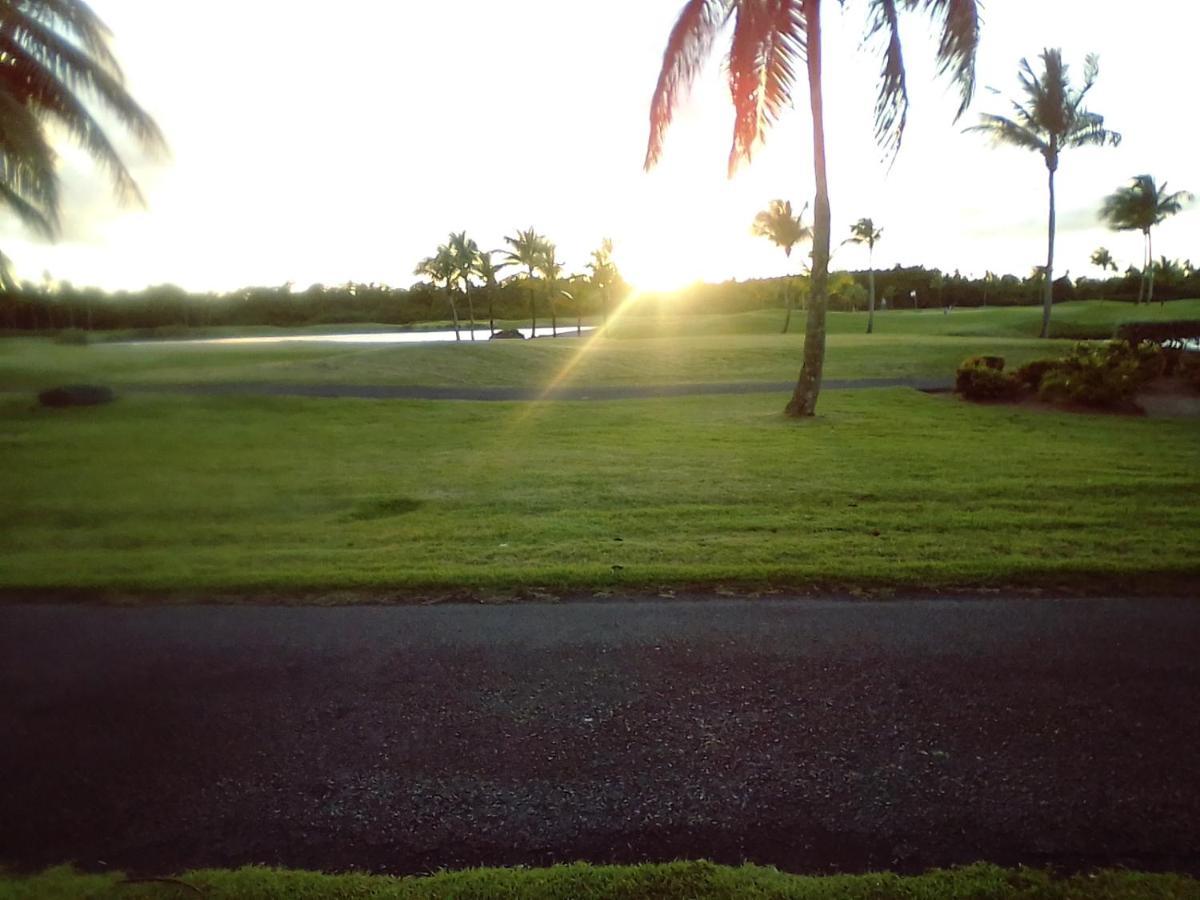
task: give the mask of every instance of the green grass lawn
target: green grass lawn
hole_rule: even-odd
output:
[[[194,871],[179,879],[213,900],[277,900],[350,900],[409,900],[452,897],[458,900],[493,900],[501,897],[534,900],[576,900],[594,898],[708,900],[742,898],[817,900],[1004,900],[1185,900],[1200,897],[1200,883],[1190,877],[1114,870],[1064,877],[1033,869],[1009,869],[980,864],[907,877],[884,873],[859,875],[801,876],[752,865],[730,867],[701,862],[679,862],[657,865],[617,866],[574,865],[526,869],[479,869],[403,878],[357,874],[335,875],[257,868]],[[54,869],[38,875],[0,877],[0,900],[62,900],[83,897],[99,900],[148,900],[195,895],[179,883],[126,883],[120,874],[83,875],[67,869]]]
[[[1083,415],[970,405],[949,397],[893,389],[827,393],[814,421],[785,421],[775,395],[533,404],[389,401],[134,397],[103,407],[58,411],[33,408],[25,398],[0,401],[0,491],[7,501],[0,534],[5,550],[0,587],[11,589],[80,589],[158,593],[380,590],[427,587],[595,589],[695,582],[882,587],[1029,585],[1155,589],[1200,574],[1195,549],[1200,532],[1200,422]]]
[[[38,389],[68,382],[99,381],[111,384],[201,382],[270,382],[454,386],[539,386],[560,378],[567,385],[597,385],[787,381],[797,377],[804,338],[801,334],[779,335],[779,310],[730,316],[630,317],[613,326],[610,335],[585,343],[575,340],[388,346],[317,344],[187,346],[174,344],[63,346],[44,339],[12,338],[0,341],[0,390]],[[878,318],[878,334],[866,336],[864,314],[831,313],[826,377],[833,379],[900,377],[949,379],[960,360],[981,353],[1000,353],[1014,366],[1042,356],[1062,354],[1070,341],[1037,341],[1038,310],[1029,308],[889,313]],[[1108,333],[1123,317],[1200,317],[1200,301],[1177,301],[1160,308],[1117,303],[1063,304],[1055,310],[1056,322],[1082,325]]]

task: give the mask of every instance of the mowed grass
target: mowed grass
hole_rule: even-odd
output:
[[[251,382],[410,385],[470,387],[534,387],[555,383],[574,386],[738,382],[785,382],[796,378],[802,354],[803,334],[780,335],[781,311],[774,310],[726,316],[632,316],[615,323],[605,337],[508,342],[386,346],[305,343],[273,345],[96,344],[84,347],[58,345],[44,339],[15,338],[0,340],[0,390],[33,390],[70,382],[97,381],[116,385]],[[1034,308],[999,309],[884,313],[877,318],[877,334],[866,336],[864,314],[831,313],[825,377],[832,379],[893,378],[949,379],[961,359],[982,353],[1002,354],[1012,367],[1042,356],[1061,354],[1072,342],[1036,340],[1040,313]],[[1200,318],[1200,301],[1175,301],[1161,309],[1120,303],[1062,304],[1055,311],[1055,323],[1108,334],[1122,318]]]
[[[212,900],[277,900],[304,898],[308,900],[409,900],[452,897],[458,900],[493,900],[500,897],[534,900],[578,900],[584,898],[695,900],[746,898],[812,900],[1047,900],[1179,900],[1200,897],[1200,884],[1188,876],[1111,870],[1065,877],[1034,869],[1012,869],[980,864],[907,876],[885,873],[802,877],[755,865],[728,867],[699,861],[622,866],[561,865],[549,868],[509,869],[485,868],[404,878],[358,874],[336,875],[262,868],[195,871],[174,882],[128,882],[118,873],[87,875],[63,867],[32,876],[0,876],[0,900],[61,900],[84,897],[96,900],[150,900],[199,894]]]
[[[1083,415],[970,405],[949,397],[892,389],[826,393],[814,421],[785,420],[779,395],[528,404],[447,402],[135,397],[104,407],[53,411],[13,398],[0,403],[0,490],[5,499],[0,587],[15,591],[67,589],[155,594],[303,592],[465,587],[485,591],[535,587],[601,590],[699,582],[763,586],[938,587],[1011,585],[1157,589],[1200,574],[1195,550],[1200,531],[1200,422]]]

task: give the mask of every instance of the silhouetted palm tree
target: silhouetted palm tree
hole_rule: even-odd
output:
[[[613,241],[609,238],[604,238],[601,243],[600,247],[591,252],[592,260],[587,266],[592,270],[591,280],[593,284],[601,294],[602,302],[603,326],[607,326],[610,313],[612,290],[619,276],[618,270],[612,257],[613,249]]]
[[[435,286],[442,284],[451,309],[456,341],[461,340],[459,319],[452,289],[455,281],[458,277],[457,261],[454,253],[448,245],[440,245],[435,255],[422,260],[414,270],[415,275],[428,277]]]
[[[492,261],[492,254],[498,251],[480,251],[476,261],[475,271],[483,281],[487,291],[488,303],[489,327],[491,333],[495,334],[494,299],[497,288],[497,277],[499,269]]]
[[[468,305],[471,341],[475,341],[475,319],[471,289],[471,277],[475,274],[480,253],[477,243],[472,239],[468,239],[465,232],[451,233],[449,240],[449,247],[454,259],[457,279],[462,283],[464,292]]]
[[[155,154],[166,150],[165,140],[153,119],[127,93],[120,67],[110,49],[110,32],[82,0],[3,0],[0,9],[0,200],[28,226],[52,239],[58,232],[60,219],[59,179],[56,168],[57,159],[48,130],[60,129],[76,141],[110,177],[119,200],[143,201],[137,185],[97,117],[128,132],[144,150]]]
[[[1106,248],[1100,247],[1095,250],[1091,255],[1090,260],[1092,264],[1100,268],[1102,272],[1106,272],[1110,269],[1115,272],[1118,270],[1117,266],[1110,253]]]
[[[552,320],[552,336],[557,337],[557,326],[556,305],[559,294],[558,280],[562,272],[562,264],[556,257],[556,246],[548,241],[543,241],[542,247],[536,266],[543,276],[547,284]]]
[[[515,236],[507,236],[503,239],[512,249],[506,252],[505,265],[526,266],[529,281],[529,293],[531,317],[531,337],[536,337],[536,297],[533,287],[534,274],[542,257],[547,240],[532,228],[522,231],[518,230]]]
[[[1013,118],[983,113],[980,123],[966,130],[987,133],[998,143],[1009,144],[1042,154],[1048,173],[1049,201],[1048,242],[1041,337],[1048,337],[1053,297],[1053,271],[1056,223],[1055,178],[1062,150],[1090,145],[1117,145],[1121,134],[1104,129],[1104,117],[1086,110],[1084,103],[1098,76],[1098,58],[1092,54],[1086,57],[1083,84],[1078,90],[1071,86],[1066,66],[1058,49],[1045,49],[1041,55],[1044,71],[1037,75],[1026,58],[1021,60],[1019,76],[1024,102],[1012,101]]]
[[[873,250],[876,243],[882,237],[882,229],[876,229],[871,218],[862,218],[851,227],[851,237],[845,242],[868,246],[869,255],[869,313],[866,333],[870,335],[873,331],[873,320],[875,308],[875,285],[873,263]]]
[[[1144,237],[1144,280],[1146,287],[1146,303],[1152,302],[1153,296],[1155,263],[1153,259],[1152,228],[1170,216],[1180,212],[1184,204],[1192,199],[1192,195],[1184,190],[1168,194],[1166,182],[1160,188],[1152,176],[1144,174],[1135,177],[1128,186],[1119,189],[1105,198],[1099,215],[1115,230],[1140,230]],[[1142,288],[1139,287],[1139,303],[1142,298]]]
[[[769,202],[768,208],[757,213],[751,228],[753,235],[767,238],[772,242],[783,249],[788,260],[795,245],[803,241],[812,239],[812,230],[803,224],[803,214],[807,208],[807,204],[802,208],[799,215],[793,215],[791,201],[776,199]],[[791,292],[790,271],[784,281],[785,305],[786,309],[785,320],[781,333],[788,333],[793,306]]]
[[[727,70],[736,115],[729,164],[730,172],[751,153],[790,101],[799,63],[806,65],[813,136],[815,185],[812,290],[807,319],[803,365],[786,414],[809,417],[815,410],[823,370],[830,247],[830,207],[826,170],[821,53],[821,0],[688,0],[669,38],[650,113],[650,132],[645,163],[647,170],[658,161],[673,114],[727,24],[733,23]],[[908,97],[899,30],[899,10],[928,11],[941,26],[937,55],[941,73],[948,73],[961,87],[960,117],[968,105],[974,89],[974,61],[979,29],[977,0],[869,0],[869,34],[883,37],[883,65],[875,114],[877,140],[893,153],[898,150],[906,122]]]

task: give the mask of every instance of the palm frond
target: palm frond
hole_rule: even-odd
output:
[[[688,0],[670,35],[664,54],[662,67],[652,99],[650,113],[650,131],[644,167],[648,171],[660,158],[666,131],[672,120],[675,112],[710,53],[715,37],[727,21],[734,5],[733,0]]]
[[[955,118],[956,122],[965,113],[972,100],[975,89],[975,61],[979,43],[980,25],[979,3],[975,0],[926,0],[926,8],[935,20],[940,20],[942,25],[937,54],[938,71],[940,75],[947,75],[960,88],[960,104]]]
[[[978,132],[990,135],[995,143],[1004,143],[1044,153],[1049,147],[1044,138],[1028,127],[1006,117],[990,114],[981,114],[979,124],[963,129],[967,132]]]
[[[894,157],[898,152],[906,125],[909,103],[896,0],[871,0],[868,12],[870,21],[868,37],[884,34],[886,42],[875,109],[875,134],[877,142]]]

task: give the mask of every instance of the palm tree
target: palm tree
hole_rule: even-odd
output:
[[[531,227],[523,231],[518,230],[515,236],[507,236],[503,239],[512,249],[506,252],[505,265],[525,266],[530,283],[529,290],[531,317],[531,337],[536,337],[536,296],[532,284],[535,272],[541,260],[547,240]]]
[[[465,232],[451,233],[449,240],[449,247],[454,260],[457,279],[461,281],[468,304],[471,340],[475,341],[475,319],[470,278],[475,273],[480,253],[477,243],[472,239],[468,239]]]
[[[1118,268],[1110,253],[1106,248],[1100,247],[1095,250],[1091,255],[1090,260],[1092,264],[1100,268],[1104,272],[1110,270],[1117,272]]]
[[[1098,76],[1098,59],[1093,53],[1086,56],[1082,88],[1074,89],[1070,83],[1067,66],[1063,63],[1060,49],[1045,49],[1041,55],[1044,71],[1037,75],[1026,58],[1020,61],[1019,79],[1026,102],[1012,101],[1013,118],[984,113],[979,124],[968,129],[990,135],[996,143],[1004,143],[1041,153],[1048,171],[1049,206],[1047,259],[1044,278],[1042,338],[1048,337],[1053,297],[1053,271],[1056,223],[1055,178],[1062,151],[1083,146],[1118,145],[1121,135],[1105,129],[1103,116],[1086,110],[1084,103]]]
[[[483,280],[487,290],[488,302],[489,330],[493,335],[496,331],[494,313],[494,298],[497,288],[497,275],[500,267],[496,266],[492,260],[492,254],[498,251],[480,251],[476,260],[474,272]]]
[[[756,236],[765,237],[784,250],[785,256],[789,261],[793,247],[802,241],[812,240],[812,230],[803,224],[803,214],[807,208],[807,204],[802,208],[799,215],[793,215],[791,201],[776,199],[769,202],[768,209],[757,212],[752,227],[752,233]],[[790,277],[784,279],[784,286],[786,313],[782,333],[788,333],[793,306],[790,285]]]
[[[0,154],[0,199],[25,225],[52,239],[60,228],[59,180],[56,168],[57,157],[47,131],[59,129],[72,137],[109,175],[118,199],[143,202],[138,186],[96,116],[126,131],[145,151],[155,154],[166,151],[166,143],[155,121],[128,95],[121,70],[110,48],[110,32],[83,0],[6,0],[0,4]]]
[[[454,283],[458,277],[458,267],[455,255],[449,246],[440,244],[435,255],[422,260],[414,270],[415,275],[427,277],[436,286],[440,283],[444,288],[452,313],[456,342],[461,340],[459,319],[452,289]]]
[[[873,320],[875,308],[875,285],[873,263],[873,250],[876,243],[882,236],[882,229],[876,229],[871,218],[862,218],[851,227],[851,236],[845,243],[864,244],[868,245],[869,259],[869,313],[866,333],[870,335],[873,331]]]
[[[557,338],[557,327],[556,304],[559,293],[558,280],[562,272],[562,264],[556,257],[556,246],[548,241],[543,241],[536,267],[547,282],[552,320],[552,336]]]
[[[1151,175],[1143,174],[1135,177],[1128,186],[1119,189],[1105,198],[1099,216],[1115,230],[1141,230],[1144,237],[1144,274],[1147,304],[1153,300],[1154,272],[1152,228],[1170,216],[1179,213],[1186,202],[1190,202],[1194,198],[1186,190],[1168,194],[1165,181],[1160,188]],[[1142,289],[1140,285],[1138,302],[1142,301]]]
[[[790,101],[799,62],[806,66],[812,127],[815,186],[812,285],[806,325],[803,365],[786,413],[792,416],[813,416],[820,388],[824,359],[830,247],[830,209],[826,162],[822,73],[821,0],[688,0],[670,35],[650,111],[650,131],[645,166],[649,170],[661,157],[665,134],[676,110],[726,24],[733,23],[727,70],[736,115],[729,164],[731,174],[741,161],[749,161],[756,146]],[[937,53],[940,72],[949,76],[961,86],[960,117],[966,109],[974,90],[974,62],[979,30],[977,0],[869,0],[870,35],[883,35],[883,65],[875,111],[876,139],[893,154],[899,149],[907,118],[908,96],[899,29],[899,10],[926,9],[942,27]]]
[[[995,282],[997,276],[989,270],[985,270],[983,281],[983,300],[982,305],[985,309],[987,306],[988,293],[991,284]]]
[[[602,308],[603,326],[607,327],[610,310],[612,290],[619,276],[618,270],[612,258],[613,250],[613,241],[609,238],[603,238],[600,247],[592,252],[592,261],[587,265],[592,271],[591,280],[594,286],[601,292],[603,304]]]

